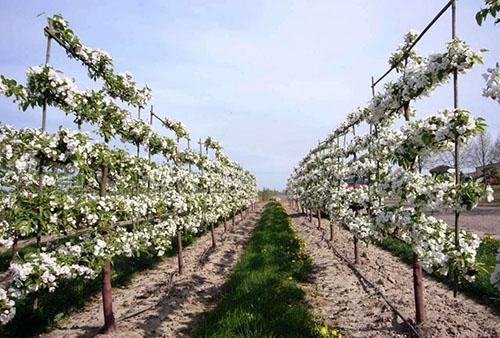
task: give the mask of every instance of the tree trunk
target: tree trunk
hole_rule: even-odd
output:
[[[212,243],[212,247],[216,247],[216,245],[215,232],[213,222],[211,225],[211,235]]]
[[[105,333],[111,332],[115,330],[115,320],[112,307],[112,295],[111,272],[111,264],[110,260],[106,260],[103,267],[102,272],[103,281],[102,288],[103,307],[104,315],[104,322],[105,320],[103,331]]]
[[[359,246],[359,242],[358,238],[354,236],[354,249],[355,261],[355,265],[359,265],[360,263]]]
[[[182,247],[182,234],[181,230],[177,230],[177,244],[178,248],[177,252],[178,260],[178,268],[179,274],[182,274],[183,272],[183,266]]]
[[[418,255],[414,253],[413,256],[413,273],[414,291],[415,305],[416,319],[416,323],[419,324],[425,321],[424,295],[423,293],[424,291],[423,275],[422,268]]]
[[[318,229],[322,228],[321,227],[321,212],[318,208],[317,213]]]
[[[17,257],[18,245],[19,236],[18,233],[15,233],[14,235],[12,248],[11,249],[12,251],[10,263],[12,263],[16,262]]]

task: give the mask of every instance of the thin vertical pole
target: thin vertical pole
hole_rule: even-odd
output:
[[[177,231],[177,243],[178,251],[177,249],[178,263],[178,268],[179,274],[182,274],[183,272],[183,254],[182,235],[182,231],[183,230],[179,229]]]
[[[108,258],[104,263],[102,270],[102,289],[103,307],[104,321],[105,319],[104,328],[104,332],[112,332],[115,328],[115,321],[112,304],[112,271],[111,273],[112,266],[111,262]],[[107,166],[105,164],[101,169],[101,176],[99,184],[100,188],[100,192],[99,194],[101,198],[105,197],[107,194],[107,187],[109,171]],[[109,238],[109,234],[106,230],[103,234],[105,240]]]
[[[47,116],[47,99],[45,96],[42,108],[42,117],[41,130],[46,132]],[[51,37],[47,35],[47,41],[45,59],[45,67],[49,64],[51,53]],[[39,251],[40,253],[41,237],[42,228],[41,230],[41,224],[38,224],[37,227],[36,241],[38,253]],[[39,164],[39,190],[41,190],[42,182],[42,176],[44,172],[44,167],[43,169],[44,164],[43,157]],[[13,258],[17,252],[17,245],[14,247],[13,245]]]
[[[152,128],[153,120],[153,105],[151,105],[149,117],[149,124]],[[151,165],[152,157],[151,150],[149,146],[148,147],[148,161],[149,165]],[[148,177],[148,186],[147,184],[148,191],[150,190],[151,182],[151,180],[149,176]]]
[[[188,136],[187,141],[187,146],[189,150],[191,149],[190,146],[190,140],[191,140]],[[191,173],[191,162],[188,163],[188,168]]]
[[[417,324],[422,323],[425,319],[424,299],[423,292],[424,287],[423,280],[423,275],[421,263],[417,254],[413,252],[413,275],[414,289],[416,312],[416,320]]]
[[[355,234],[354,237],[354,251],[355,261],[355,265],[359,265],[360,264],[359,247],[359,241]],[[356,189],[356,182],[358,178],[355,176],[354,178],[353,189]],[[355,127],[353,124],[352,129],[353,133],[353,137],[356,136]],[[354,152],[353,157],[354,161],[358,160],[357,159],[357,154],[358,153]],[[359,216],[358,214],[358,210],[356,209],[355,213],[357,218]],[[357,204],[355,207],[358,208]]]
[[[213,223],[211,223],[211,231],[212,247],[216,248],[214,247],[216,247],[216,243],[215,232]]]
[[[454,142],[454,157],[455,179],[455,185],[458,187],[460,184],[460,172],[459,163],[460,159],[459,146],[459,142],[458,135],[455,135]],[[455,112],[457,115],[458,103],[458,72],[456,68],[454,68],[453,73],[453,97]],[[459,251],[459,221],[460,213],[457,207],[454,212],[454,224],[455,246],[455,250]],[[456,1],[452,1],[452,39],[456,39]],[[457,297],[459,280],[458,279],[458,272],[456,269],[453,273],[454,277],[454,283],[453,294],[455,298]]]
[[[355,261],[355,265],[359,265],[360,263],[359,246],[359,241],[357,237],[355,235],[354,237],[354,247]]]
[[[317,217],[318,229],[322,228],[321,227],[321,210],[319,209],[317,209]]]
[[[151,127],[153,124],[153,105],[151,105],[150,112],[150,116],[149,123]],[[148,160],[151,164],[151,152],[148,146]]]
[[[46,131],[47,108],[47,101],[45,97],[42,110],[42,131]],[[49,63],[51,54],[51,40],[52,40],[50,36],[47,36],[46,52],[45,59],[45,65],[46,67]]]
[[[138,141],[136,145],[137,149],[136,148],[137,152],[137,157],[139,157],[140,153],[140,144]],[[138,114],[137,112],[138,120],[142,119],[141,118],[141,107],[138,107]]]
[[[425,315],[424,292],[424,285],[422,267],[419,257],[416,253],[413,253],[413,260],[412,264],[413,272],[414,296],[415,304],[416,319],[416,323],[419,324],[425,321]],[[410,122],[410,115],[409,108],[410,102],[406,102],[403,106],[404,111],[404,115],[406,122]],[[415,162],[413,165],[413,170],[419,172]],[[421,212],[420,208],[416,208],[416,213],[420,214]],[[406,66],[406,59],[405,61],[405,68]]]

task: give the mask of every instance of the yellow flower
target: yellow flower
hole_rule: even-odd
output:
[[[294,279],[290,276],[287,278],[290,280]]]
[[[328,332],[326,327],[322,327],[320,330],[320,334],[324,336],[328,335],[327,334],[327,332]]]
[[[337,336],[338,333],[334,328],[331,332],[332,336],[335,336],[333,337]]]

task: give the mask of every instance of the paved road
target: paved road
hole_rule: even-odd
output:
[[[482,236],[486,234],[492,234],[495,238],[500,239],[500,206],[480,206],[473,210],[461,213],[459,220],[459,225],[462,227],[475,232],[479,235]],[[427,213],[443,220],[451,226],[454,226],[454,214],[450,212],[443,213],[433,212],[435,213]]]

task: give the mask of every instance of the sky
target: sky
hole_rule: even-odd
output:
[[[152,103],[156,114],[183,122],[194,140],[211,136],[220,141],[226,153],[256,176],[260,188],[284,189],[289,175],[303,156],[338,125],[352,110],[366,105],[371,96],[370,79],[382,75],[388,68],[387,60],[409,30],[422,30],[447,1],[432,0],[409,1],[391,0],[328,0],[291,1],[280,0],[172,1],[158,0],[84,1],[0,0],[0,29],[2,33],[0,48],[0,73],[24,83],[26,68],[44,63],[46,40],[43,33],[47,15],[61,13],[85,45],[103,49],[112,54],[116,71],[131,71],[140,86],[147,84],[153,89]],[[458,0],[457,34],[477,50],[485,47],[484,63],[459,79],[459,105],[484,118],[493,137],[500,136],[500,105],[481,95],[485,82],[481,75],[500,60],[500,27],[489,18],[480,28],[473,19],[483,2],[479,0]],[[451,15],[448,11],[426,35],[416,49],[422,55],[445,50],[445,43],[451,39]],[[0,122],[20,127],[39,127],[41,123],[40,109],[22,112],[8,99],[0,96]],[[62,48],[53,43],[50,64],[76,80],[80,88],[97,87],[94,82],[87,78],[85,69],[77,62],[67,58]],[[452,85],[439,87],[431,97],[415,102],[419,119],[453,106]],[[71,119],[52,107],[48,114],[49,130],[56,130],[60,125],[71,126]]]

